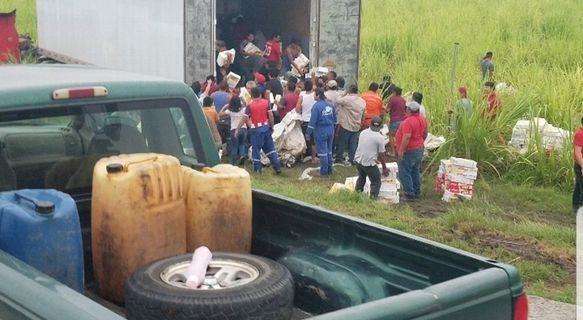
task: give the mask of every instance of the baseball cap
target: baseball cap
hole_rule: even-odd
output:
[[[372,118],[370,126],[371,130],[376,131],[380,131],[382,127],[382,120],[380,117],[376,116]]]
[[[266,79],[264,75],[258,72],[255,72],[254,75],[255,81],[259,84],[264,84],[266,81]]]
[[[415,101],[412,101],[407,104],[407,109],[412,112],[419,112],[420,108],[420,104]]]
[[[337,88],[338,85],[336,81],[335,80],[331,80],[326,83],[326,87],[331,88]]]

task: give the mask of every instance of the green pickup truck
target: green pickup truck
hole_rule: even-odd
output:
[[[81,295],[0,250],[0,319],[122,319],[124,307],[108,303],[92,294],[94,285],[90,250],[91,178],[67,169],[67,163],[95,154],[90,145],[99,131],[113,121],[131,129],[120,130],[114,147],[121,153],[152,152],[173,155],[185,165],[196,169],[217,164],[219,159],[200,105],[189,87],[179,82],[86,66],[39,65],[0,67],[0,191],[28,188],[54,188],[72,195],[78,206],[84,242],[86,295]],[[253,190],[253,230],[252,253],[278,261],[290,269],[295,285],[294,318],[329,319],[493,319],[518,320],[527,319],[527,299],[517,268],[392,229],[260,190]]]

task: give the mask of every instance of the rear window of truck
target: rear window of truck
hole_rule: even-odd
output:
[[[91,187],[93,166],[101,158],[119,154],[151,152],[173,155],[186,165],[195,165],[202,158],[202,151],[191,133],[196,132],[188,104],[182,99],[140,101],[26,109],[16,111],[0,112],[0,191],[27,188],[52,188],[71,193],[89,191]]]

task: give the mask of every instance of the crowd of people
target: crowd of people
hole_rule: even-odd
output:
[[[362,192],[367,178],[371,181],[371,197],[378,197],[382,174],[387,174],[386,163],[391,156],[397,160],[400,180],[404,191],[404,201],[419,199],[421,190],[421,165],[424,154],[424,143],[428,134],[428,110],[423,104],[423,93],[414,91],[407,100],[403,95],[403,89],[392,82],[389,76],[384,77],[381,83],[370,83],[367,91],[360,93],[356,84],[347,85],[344,79],[332,71],[320,76],[294,64],[294,59],[302,48],[294,41],[282,51],[278,32],[265,45],[265,50],[250,54],[246,47],[255,40],[253,34],[248,32],[241,44],[241,56],[245,59],[260,58],[254,62],[244,62],[243,76],[237,85],[229,86],[226,80],[210,76],[202,83],[197,81],[191,86],[201,103],[217,144],[222,146],[223,155],[230,154],[232,165],[243,165],[247,159],[252,161],[254,173],[262,172],[261,151],[268,157],[275,172],[280,175],[282,166],[272,138],[273,126],[291,112],[297,112],[307,147],[303,162],[320,163],[320,176],[332,176],[334,162],[355,166],[359,176],[355,190]],[[486,118],[494,119],[501,106],[492,81],[486,81],[484,98],[488,105]],[[459,87],[459,101],[449,111],[456,114],[470,116],[474,107],[465,87]],[[484,69],[484,77],[493,75],[492,56],[490,52],[485,58],[489,61]],[[225,64],[217,74],[227,75],[231,66]],[[386,124],[388,135],[384,135],[381,130]],[[221,50],[227,50],[223,43],[219,43]],[[292,73],[294,68],[301,73]]]

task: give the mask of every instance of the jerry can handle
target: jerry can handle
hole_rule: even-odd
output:
[[[219,173],[219,172],[209,167],[204,167],[202,170],[203,173]]]
[[[156,161],[158,160],[158,156],[154,156],[144,159],[145,160],[135,161],[129,162],[125,164],[117,163],[111,163],[106,166],[106,169],[107,173],[111,174],[123,172],[127,172],[130,165],[133,165],[151,161]]]
[[[49,201],[44,201],[35,199],[18,192],[16,193],[15,194],[15,198],[20,201],[21,200],[23,200],[31,202],[34,206],[34,208],[37,213],[44,214],[50,214],[54,212],[55,206],[53,202]]]
[[[124,166],[124,170],[127,171],[129,166],[132,165],[148,162],[152,161],[153,162],[157,161],[158,160],[158,156],[154,156],[141,160],[137,161],[133,161],[127,162]]]

